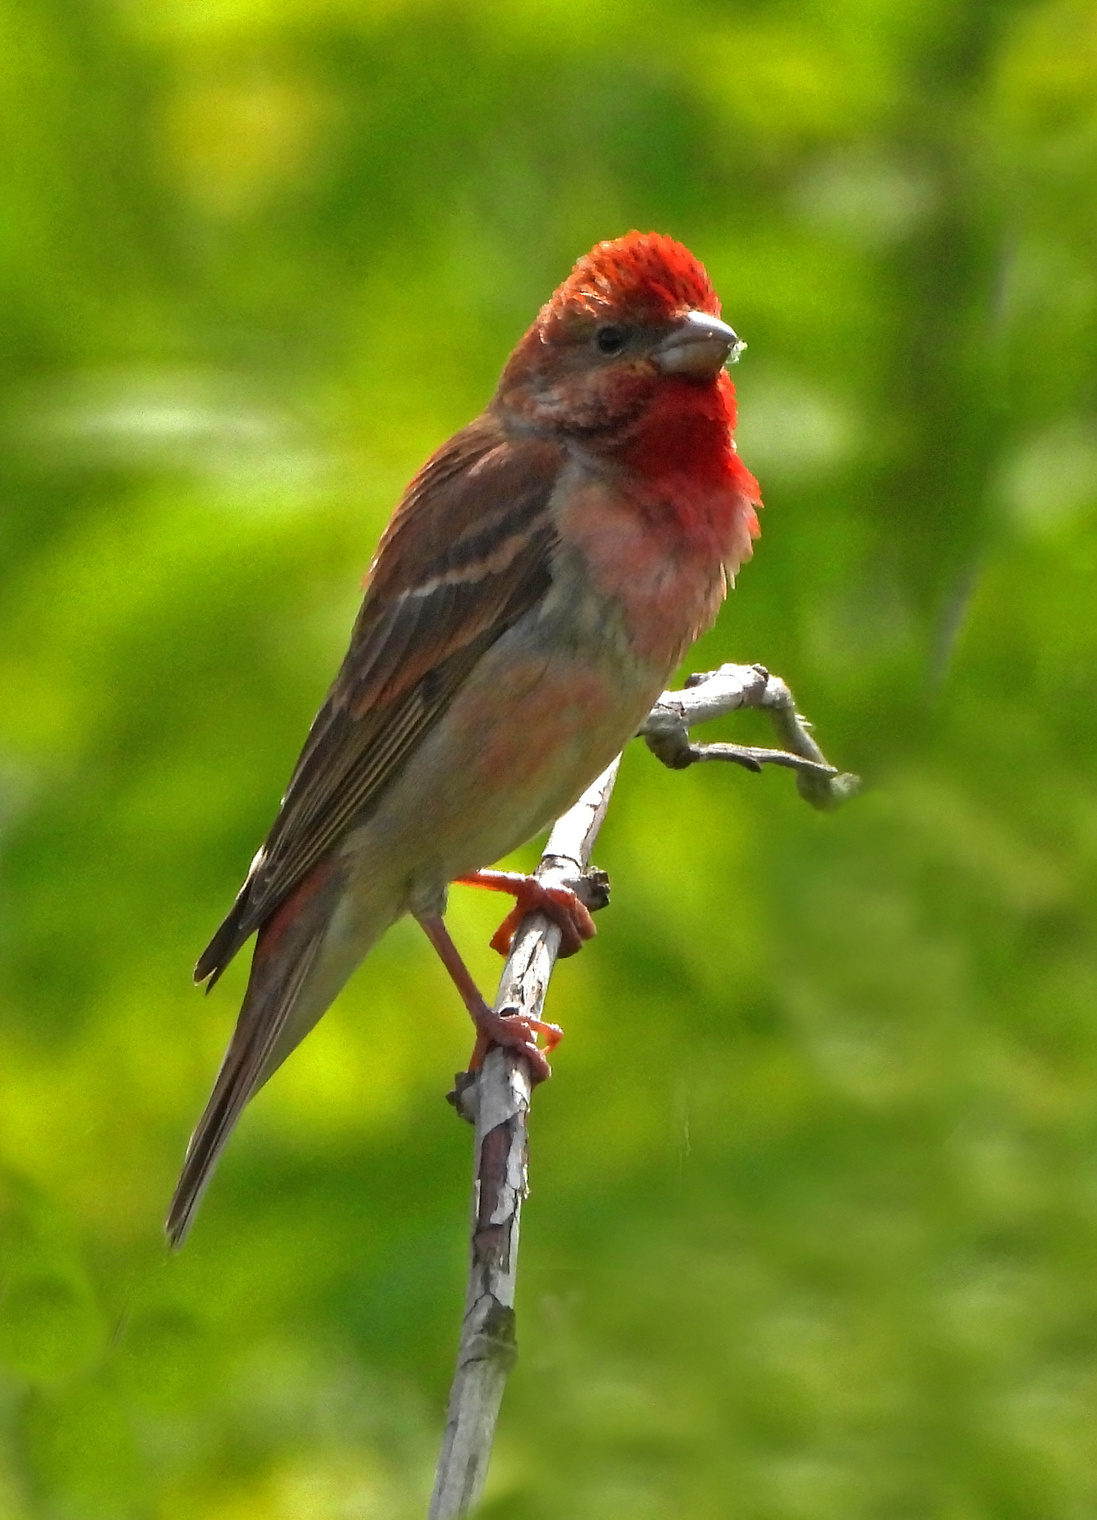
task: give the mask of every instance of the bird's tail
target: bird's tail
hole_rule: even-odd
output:
[[[331,944],[329,933],[336,902],[343,885],[335,870],[323,865],[311,873],[261,930],[255,948],[248,988],[237,1024],[208,1102],[190,1140],[165,1227],[170,1244],[175,1249],[182,1244],[217,1161],[245,1105],[317,1021],[370,945]]]

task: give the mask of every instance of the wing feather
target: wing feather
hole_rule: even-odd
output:
[[[361,822],[390,781],[441,715],[482,654],[547,590],[556,538],[549,505],[562,460],[557,446],[534,439],[509,440],[489,412],[439,449],[408,488],[377,550],[345,660],[313,724],[271,830],[233,906],[196,966],[194,978],[214,983],[238,949],[350,828]]]

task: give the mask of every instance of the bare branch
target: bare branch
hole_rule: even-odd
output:
[[[460,1073],[451,1098],[460,1113],[475,1126],[470,1270],[457,1366],[448,1404],[446,1428],[428,1520],[457,1520],[469,1514],[483,1490],[503,1388],[517,1355],[514,1308],[521,1209],[527,1190],[528,1122],[531,1088],[528,1066],[516,1053],[494,1047],[477,1073]],[[662,762],[674,770],[708,760],[730,761],[756,771],[769,763],[794,769],[800,794],[816,808],[831,809],[857,793],[859,778],[837,773],[816,745],[785,684],[760,666],[725,665],[716,671],[692,676],[683,690],[664,693],[638,734]],[[572,887],[593,910],[609,902],[605,873],[589,870],[591,853],[609,803],[619,764],[618,758],[554,827],[535,875],[546,884]],[[542,914],[532,913],[520,924],[500,982],[495,1008],[541,1021],[550,978],[559,948],[560,930]],[[769,712],[783,749],[770,749],[723,744],[693,745],[689,729],[746,706]]]
[[[521,1207],[527,1191],[527,1125],[531,1088],[527,1063],[513,1052],[493,1047],[477,1074],[459,1074],[454,1101],[460,1112],[475,1123],[471,1258],[461,1338],[429,1520],[455,1520],[468,1514],[483,1489],[504,1384],[517,1355],[514,1310]],[[609,900],[604,873],[586,873],[591,851],[605,815],[620,761],[616,760],[553,829],[536,874],[545,884],[571,886],[593,909]],[[540,1020],[560,941],[560,930],[541,913],[530,914],[519,927],[502,976],[495,1005],[500,1012],[517,1011]]]

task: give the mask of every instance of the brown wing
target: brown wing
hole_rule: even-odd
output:
[[[509,441],[489,412],[458,434],[431,458],[408,488],[380,543],[346,658],[311,729],[269,835],[230,912],[195,967],[195,980],[216,980],[238,949],[351,826],[361,821],[387,784],[442,713],[478,659],[547,590],[555,536],[548,507],[562,461],[558,447],[535,440]]]

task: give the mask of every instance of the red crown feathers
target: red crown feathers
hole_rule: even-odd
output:
[[[703,266],[686,247],[666,235],[632,231],[617,239],[600,243],[579,259],[567,280],[556,291],[542,314],[542,320],[556,320],[581,313],[595,318],[623,312],[635,320],[664,321],[696,309],[719,317],[721,305]]]

